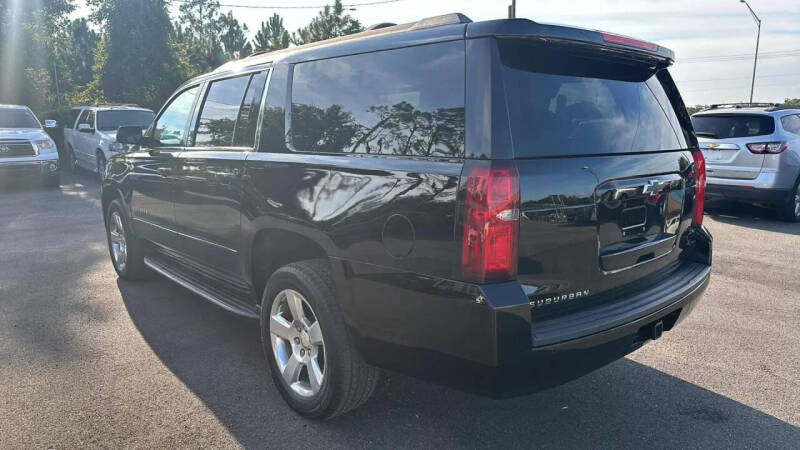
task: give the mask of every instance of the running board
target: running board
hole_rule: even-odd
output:
[[[260,319],[260,312],[255,307],[249,308],[243,305],[215,289],[210,288],[198,285],[185,271],[161,261],[158,257],[145,256],[144,261],[145,265],[154,271],[209,301],[226,310],[235,314],[254,319]]]

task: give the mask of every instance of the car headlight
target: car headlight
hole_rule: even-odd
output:
[[[55,142],[51,139],[42,139],[34,142],[40,153],[49,153],[56,152],[57,148]]]
[[[113,142],[109,144],[109,150],[112,152],[123,152],[127,150],[127,145],[123,143],[117,142]]]

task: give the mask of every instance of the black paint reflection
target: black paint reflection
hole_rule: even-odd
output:
[[[445,43],[410,49],[402,49],[345,57],[330,61],[316,61],[296,65],[293,72],[290,141],[295,150],[330,153],[387,154],[409,156],[457,157],[463,155],[465,114],[464,103],[463,44]]]

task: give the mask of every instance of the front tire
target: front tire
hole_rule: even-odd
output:
[[[338,306],[328,261],[323,259],[298,262],[282,267],[271,276],[264,291],[261,308],[261,335],[263,352],[268,360],[274,382],[286,402],[302,416],[314,419],[325,419],[334,417],[359,407],[372,395],[379,378],[379,370],[366,364],[353,345]]]
[[[144,245],[133,233],[123,206],[119,200],[113,200],[108,208],[106,215],[106,228],[109,253],[115,270],[120,277],[127,280],[134,280],[143,278],[147,273],[147,269],[144,263]]]
[[[791,222],[800,222],[800,179],[795,184],[793,192],[792,191],[784,204],[777,209],[778,216],[781,220]]]

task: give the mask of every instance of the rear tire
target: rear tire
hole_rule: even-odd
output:
[[[379,370],[365,363],[353,344],[339,309],[328,260],[318,259],[293,263],[278,269],[270,278],[264,291],[261,308],[261,331],[262,347],[269,364],[274,382],[286,402],[302,416],[314,419],[328,419],[357,408],[367,401],[374,391],[379,378]],[[315,362],[301,356],[304,348],[313,349],[304,354],[317,358],[321,353],[325,360]],[[302,304],[299,321],[294,312]],[[315,382],[311,381],[312,372],[318,374]],[[298,363],[306,366],[293,371]],[[296,302],[293,310],[289,304],[292,300]],[[316,324],[318,333],[311,332]],[[295,373],[294,378],[289,372]]]
[[[800,179],[798,179],[793,190],[789,195],[786,201],[783,205],[779,206],[777,210],[779,218],[784,221],[793,222],[800,222]]]
[[[113,200],[106,211],[106,231],[110,257],[115,270],[120,277],[127,280],[135,280],[143,278],[148,274],[147,268],[144,263],[144,243],[134,235],[120,200]]]

